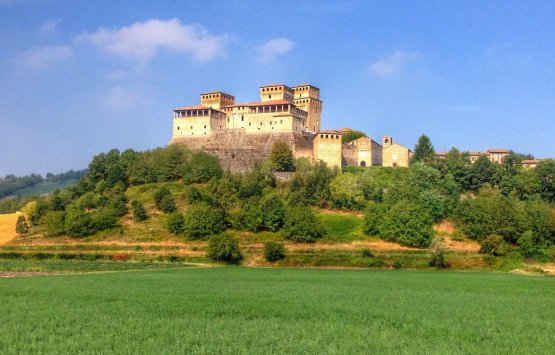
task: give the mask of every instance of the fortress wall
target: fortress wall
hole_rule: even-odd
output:
[[[352,144],[343,144],[342,147],[342,166],[358,166],[358,147]]]
[[[303,156],[312,159],[312,143],[311,138],[292,132],[285,133],[249,134],[242,130],[227,130],[223,131],[215,131],[210,135],[203,137],[173,137],[169,144],[182,144],[195,151],[203,151],[219,158],[223,169],[229,169],[234,172],[243,172],[248,170],[254,166],[256,162],[260,162],[269,158],[273,144],[278,141],[285,141],[290,146],[295,158]]]

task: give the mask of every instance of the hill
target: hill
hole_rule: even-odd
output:
[[[70,179],[68,180],[55,182],[49,181],[43,181],[32,186],[26,187],[12,192],[7,198],[19,198],[27,196],[37,196],[49,194],[57,190],[62,190],[68,187],[76,185],[78,183],[78,179]]]

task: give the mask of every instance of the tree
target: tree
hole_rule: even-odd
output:
[[[222,212],[218,209],[205,203],[199,203],[201,204],[192,205],[185,216],[185,223],[184,232],[189,238],[194,239],[204,238],[222,232],[225,228],[225,218]]]
[[[285,257],[285,248],[283,242],[269,241],[265,243],[264,244],[264,256],[267,261],[272,262],[284,259]]]
[[[168,217],[166,221],[166,229],[170,232],[176,235],[178,235],[182,234],[185,230],[185,219],[182,213],[178,212],[179,211],[174,211],[168,215]]]
[[[362,210],[365,204],[364,192],[360,176],[355,174],[347,173],[340,173],[331,180],[329,187],[331,198],[331,204],[333,208],[337,208],[351,210]]]
[[[272,231],[276,231],[281,228],[284,222],[285,214],[285,205],[279,196],[275,194],[270,194],[263,197],[260,203],[260,206],[263,213],[263,221],[265,229]]]
[[[376,236],[380,234],[380,226],[384,216],[388,209],[385,203],[377,203],[373,201],[370,201],[366,209],[364,217],[364,233],[371,236]]]
[[[77,237],[83,237],[92,234],[94,231],[90,214],[85,212],[81,209],[73,207],[68,210],[66,216],[65,220],[64,227],[66,231],[70,236]]]
[[[367,137],[367,136],[364,132],[356,130],[352,130],[345,132],[342,136],[342,143],[346,143],[351,142],[359,138],[363,137]]]
[[[154,195],[155,204],[158,209],[164,212],[171,212],[176,209],[175,202],[171,193],[167,187],[163,186],[156,191]]]
[[[325,230],[321,222],[315,214],[310,208],[295,207],[287,210],[285,217],[283,232],[286,239],[298,242],[313,242],[324,236]]]
[[[220,178],[223,172],[218,158],[203,152],[196,152],[192,154],[190,161],[183,166],[183,179],[186,184],[193,183],[204,182],[208,181],[212,178]]]
[[[16,233],[20,235],[22,235],[28,232],[29,228],[26,221],[24,216],[23,215],[19,215],[16,224]]]
[[[546,159],[541,161],[536,167],[535,170],[539,179],[539,191],[543,199],[550,202],[555,202],[555,159]]]
[[[50,211],[43,217],[42,222],[45,226],[46,230],[46,236],[54,236],[61,235],[66,233],[65,226],[65,211]]]
[[[468,180],[470,189],[477,191],[486,183],[492,183],[496,170],[496,166],[489,159],[486,155],[481,155],[472,165],[469,170]]]
[[[402,200],[390,208],[385,214],[382,222],[379,227],[380,233],[385,239],[394,241],[404,245],[420,247],[425,247],[429,246],[434,234],[432,227],[433,220],[426,210],[420,204],[406,200]]]
[[[231,235],[227,233],[223,233],[210,237],[207,250],[207,255],[211,260],[218,261],[223,261],[229,263],[235,264],[239,264],[243,257],[241,253],[237,239]]]
[[[141,202],[137,200],[133,200],[131,203],[134,218],[136,222],[140,222],[145,220],[149,218],[147,212]]]
[[[270,155],[270,159],[273,168],[277,171],[294,171],[295,165],[293,154],[290,147],[286,142],[282,141],[278,141],[273,144],[272,149]]]
[[[435,159],[435,152],[432,144],[428,136],[424,135],[421,135],[415,147],[414,151],[413,162],[424,161],[422,162],[427,162],[431,161]]]

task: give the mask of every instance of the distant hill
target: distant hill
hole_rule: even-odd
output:
[[[57,189],[61,190],[67,187],[75,185],[80,180],[76,179],[70,179],[70,180],[55,182],[47,181],[43,181],[35,185],[17,190],[13,192],[7,197],[10,198],[16,197],[17,198],[28,196],[43,195],[51,193]]]

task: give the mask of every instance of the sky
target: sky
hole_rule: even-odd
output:
[[[542,158],[555,157],[555,1],[325,1],[150,1],[0,0],[0,175],[57,172],[86,168],[93,155],[115,148],[145,150],[167,145],[172,135],[172,109],[199,103],[199,93],[220,90],[235,96],[238,102],[257,101],[260,85],[282,83],[291,86],[309,82],[321,89],[323,129],[353,128],[361,130],[380,143],[382,135],[391,135],[395,141],[412,149],[422,133],[429,136],[437,152],[456,148],[478,152],[493,148],[505,148]]]

